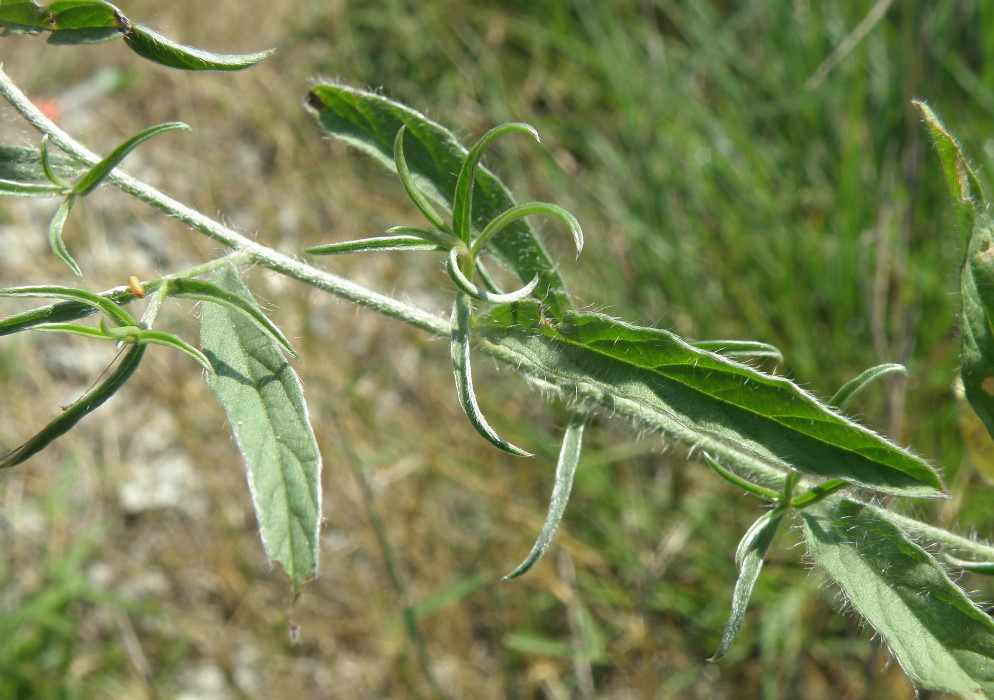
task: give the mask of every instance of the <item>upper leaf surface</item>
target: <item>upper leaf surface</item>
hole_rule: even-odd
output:
[[[397,132],[406,124],[408,135],[404,144],[404,154],[413,178],[424,193],[451,212],[459,173],[468,152],[450,131],[414,110],[380,95],[345,86],[324,84],[315,86],[308,96],[308,103],[324,128],[332,135],[369,154],[394,172],[394,145]],[[572,306],[564,284],[538,238],[522,218],[510,224],[495,236],[488,251],[526,283],[538,275],[539,281],[535,294],[557,315]],[[476,172],[473,200],[472,223],[478,234],[492,220],[515,204],[506,186],[490,171],[481,167]]]
[[[994,621],[967,598],[930,554],[913,542],[893,523],[880,513],[862,504],[834,496],[801,511],[805,537],[811,556],[842,588],[855,609],[869,622],[885,641],[911,679],[926,688],[957,694],[965,698],[986,698],[994,695]]]
[[[495,307],[478,328],[484,337],[528,357],[544,372],[566,380],[593,385],[612,396],[627,398],[681,425],[684,440],[707,439],[737,446],[771,464],[826,478],[838,478],[885,492],[914,496],[934,495],[943,488],[935,470],[921,459],[832,410],[786,378],[765,374],[716,354],[696,348],[668,331],[634,326],[601,315],[569,313],[559,324],[543,317],[537,304],[524,302]]]
[[[321,513],[320,456],[315,437],[310,425],[299,378],[284,358],[276,341],[246,314],[218,304],[204,304],[201,334],[203,349],[215,369],[209,384],[226,413],[245,462],[250,490],[267,554],[281,566],[291,581],[294,595],[298,594],[305,581],[316,574]],[[218,286],[252,304],[253,299],[232,267],[219,274]]]

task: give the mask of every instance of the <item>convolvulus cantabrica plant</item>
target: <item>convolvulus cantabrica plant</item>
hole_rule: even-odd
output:
[[[536,459],[497,433],[481,409],[472,370],[472,357],[487,354],[530,380],[573,412],[561,441],[548,514],[532,550],[506,578],[525,574],[546,552],[567,507],[591,414],[624,418],[693,449],[716,474],[771,504],[740,539],[729,621],[712,660],[719,661],[735,640],[768,550],[785,526],[800,524],[811,560],[836,582],[852,606],[877,631],[916,685],[969,697],[994,696],[994,622],[950,577],[947,566],[980,571],[994,570],[994,548],[879,506],[875,494],[906,498],[941,497],[946,489],[932,464],[845,415],[852,398],[879,378],[905,369],[892,363],[867,369],[825,402],[783,376],[765,373],[746,362],[752,357],[782,358],[779,350],[762,342],[730,340],[690,342],[671,332],[579,309],[558,271],[567,261],[553,261],[528,219],[548,216],[581,254],[585,236],[575,216],[553,202],[516,203],[504,183],[481,162],[497,139],[539,136],[527,123],[496,125],[467,149],[446,127],[383,95],[336,83],[314,84],[305,105],[327,134],[356,148],[395,172],[423,220],[402,222],[382,235],[320,245],[287,255],[173,199],[121,170],[122,160],[149,139],[187,126],[177,122],[150,126],[101,158],[50,121],[1,70],[0,94],[39,134],[36,146],[0,145],[0,195],[52,200],[49,247],[75,276],[83,272],[62,237],[64,223],[100,184],[109,184],[226,246],[226,255],[184,270],[102,291],[38,282],[0,289],[0,296],[46,298],[56,302],[0,320],[0,336],[29,331],[73,334],[120,345],[119,359],[91,388],[23,443],[0,456],[0,467],[20,466],[116,394],[138,368],[152,344],[180,350],[205,368],[207,381],[229,418],[245,467],[265,550],[287,575],[295,599],[317,571],[322,507],[319,452],[299,379],[288,359],[297,356],[291,343],[258,306],[239,273],[252,265],[266,269],[449,340],[455,392],[473,430],[512,459]],[[937,147],[970,248],[963,270],[963,382],[971,404],[990,429],[994,428],[994,228],[977,178],[950,134],[926,105],[916,103]],[[38,34],[54,44],[91,44],[121,39],[139,56],[172,68],[197,71],[244,70],[269,54],[216,55],[166,39],[102,0],[61,0],[43,7],[31,0],[0,0],[0,22],[5,34]],[[455,290],[451,314],[444,317],[330,273],[322,256],[374,252],[439,258],[439,290]],[[177,297],[204,303],[199,343],[154,328],[159,309]],[[139,297],[150,301],[141,319],[126,310]]]

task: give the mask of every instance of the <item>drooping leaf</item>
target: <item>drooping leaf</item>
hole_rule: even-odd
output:
[[[63,240],[63,231],[64,225],[77,197],[76,193],[70,193],[59,206],[49,224],[49,233],[48,237],[51,250],[77,276],[82,276],[82,272],[75,260],[68,251]]]
[[[18,465],[39,452],[71,429],[83,418],[105,402],[118,391],[137,369],[143,357],[146,347],[134,344],[123,356],[116,368],[101,382],[91,389],[75,402],[66,408],[42,430],[22,445],[0,457],[0,469]]]
[[[268,556],[280,565],[291,581],[294,596],[298,595],[303,584],[317,573],[321,511],[321,460],[315,437],[310,425],[300,382],[271,335],[245,314],[219,304],[204,304],[201,334],[203,349],[215,369],[208,382],[226,413],[245,463],[250,492],[259,523],[263,543]],[[254,306],[252,295],[239,279],[234,268],[228,267],[219,274],[218,287]]]
[[[568,503],[581,452],[583,435],[587,414],[586,410],[580,410],[574,414],[565,432],[557,464],[554,485],[546,518],[539,535],[531,551],[517,567],[503,578],[512,579],[525,573],[537,563],[545,553],[558,529]]]
[[[411,177],[420,191],[451,213],[458,175],[468,152],[450,131],[414,110],[380,95],[340,85],[324,84],[315,86],[308,95],[308,104],[323,127],[332,135],[370,155],[389,169],[395,169],[393,149],[398,131],[405,126],[408,134],[404,141],[404,153]],[[557,315],[572,305],[564,284],[538,238],[523,219],[519,219],[497,234],[487,251],[514,273],[523,285],[539,276],[536,295]],[[471,223],[478,233],[499,214],[515,204],[508,190],[492,172],[482,167],[476,171]]]
[[[174,278],[167,281],[169,296],[192,299],[219,305],[241,314],[254,323],[261,330],[267,333],[294,357],[299,356],[290,342],[274,323],[269,320],[254,301],[242,294],[231,292],[213,283],[189,278]],[[150,284],[145,291],[153,291]]]
[[[268,57],[274,49],[246,54],[217,54],[177,43],[141,24],[130,24],[124,37],[126,44],[138,55],[164,66],[183,70],[204,71],[208,70],[223,71],[241,70],[252,66]]]
[[[671,425],[672,437],[707,449],[714,445],[732,446],[771,466],[825,478],[837,478],[889,493],[918,496],[935,495],[943,489],[936,471],[923,460],[836,412],[784,377],[769,375],[716,354],[700,350],[665,330],[634,326],[602,315],[569,313],[560,322],[543,316],[541,304],[525,302],[494,307],[477,325],[482,337],[532,361],[541,373],[636,403],[660,425]]]
[[[703,456],[707,464],[722,478],[747,492],[769,501],[777,501],[782,495],[778,492],[753,483],[746,479],[725,468],[705,452]]]
[[[92,192],[102,181],[127,155],[144,142],[162,133],[175,130],[186,130],[190,128],[182,122],[167,122],[143,130],[116,147],[109,155],[102,159],[85,173],[73,186],[73,191],[80,196],[85,196]]]
[[[479,406],[474,387],[472,376],[469,335],[472,311],[472,302],[470,296],[460,291],[456,296],[452,316],[451,347],[451,357],[458,399],[463,409],[473,426],[481,436],[500,449],[517,456],[530,457],[534,455],[514,445],[498,435],[485,418]]]
[[[763,565],[763,561],[783,519],[784,513],[783,509],[775,509],[764,514],[751,525],[739,543],[736,553],[736,563],[739,573],[734,589],[731,612],[718,649],[709,661],[715,662],[722,658],[730,648],[741,628],[752,592]]]
[[[477,285],[463,273],[459,261],[457,248],[452,248],[446,261],[446,270],[450,278],[459,290],[478,300],[493,304],[510,303],[520,301],[532,295],[538,283],[538,278],[533,278],[531,282],[523,287],[513,292],[502,294],[493,293]]]
[[[842,386],[827,403],[841,411],[845,411],[855,397],[874,381],[890,374],[907,374],[907,370],[903,365],[892,363],[886,363],[869,368]]]
[[[834,496],[801,511],[804,534],[811,556],[843,590],[849,601],[886,643],[912,681],[928,689],[952,693],[964,698],[986,698],[994,695],[994,621],[968,598],[930,554],[908,538],[901,529],[880,512],[861,504]]]
[[[172,334],[164,332],[151,330],[140,330],[137,334],[136,342],[139,344],[156,344],[175,348],[186,354],[198,362],[209,372],[213,372],[213,368],[208,358],[200,351],[182,339]]]

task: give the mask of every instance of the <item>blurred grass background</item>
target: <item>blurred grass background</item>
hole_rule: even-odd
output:
[[[502,141],[487,160],[523,197],[556,201],[578,215],[588,246],[575,264],[560,231],[545,236],[580,304],[696,338],[750,338],[779,345],[789,374],[822,397],[871,364],[901,361],[910,373],[868,391],[856,409],[864,421],[944,466],[954,498],[913,507],[932,521],[990,536],[994,498],[967,450],[951,385],[957,366],[958,267],[963,249],[941,173],[909,100],[923,97],[946,119],[985,179],[994,160],[994,9],[982,2],[934,1],[832,3],[687,1],[415,2],[131,0],[120,5],[127,15],[185,43],[217,51],[279,50],[263,65],[237,75],[188,75],[140,62],[120,44],[63,49],[26,36],[0,41],[4,68],[34,97],[56,100],[64,127],[101,153],[150,123],[182,119],[195,131],[158,138],[130,157],[125,169],[286,252],[420,222],[393,176],[322,136],[300,104],[313,79],[332,78],[384,91],[472,138],[502,120],[528,121],[542,133],[544,150],[523,139]],[[262,555],[237,454],[198,369],[185,357],[154,351],[126,392],[45,453],[0,480],[0,698],[369,698],[392,697],[625,698],[913,698],[912,686],[819,575],[809,571],[793,530],[774,546],[738,643],[719,665],[705,664],[720,640],[732,593],[735,543],[762,507],[661,441],[604,418],[593,427],[561,533],[546,559],[522,580],[497,582],[527,551],[542,522],[564,412],[490,362],[476,368],[485,409],[503,434],[540,454],[528,463],[499,454],[469,430],[452,393],[447,347],[396,323],[265,275],[249,278],[304,357],[298,366],[326,461],[322,574],[291,611],[303,641],[289,644],[287,588]],[[220,253],[216,246],[105,188],[74,211],[65,236],[93,291],[171,271]],[[1,445],[11,448],[87,387],[113,353],[86,341],[23,335],[0,343]],[[46,250],[47,203],[0,203],[0,285],[75,282]],[[378,255],[318,261],[331,269],[444,313],[449,303],[438,259]],[[196,307],[176,303],[161,322],[195,339]],[[5,142],[38,144],[7,108],[2,123]],[[987,581],[968,579],[981,600],[991,596]]]

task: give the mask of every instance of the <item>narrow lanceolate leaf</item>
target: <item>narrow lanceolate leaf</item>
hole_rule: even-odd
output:
[[[60,332],[92,338],[119,341],[122,339],[108,332],[109,329],[68,323],[51,323],[49,324],[38,324],[32,327],[32,330],[52,332]],[[133,327],[136,335],[139,330],[137,327]]]
[[[81,269],[68,251],[63,240],[63,230],[65,222],[76,200],[76,194],[69,194],[60,205],[49,224],[49,244],[54,254],[67,265],[71,271],[78,276],[82,276]]]
[[[929,553],[907,538],[903,531],[883,514],[864,505],[833,496],[802,511],[805,538],[812,558],[842,589],[850,602],[886,643],[912,681],[927,689],[951,693],[964,698],[987,698],[994,695],[994,621],[971,601],[948,577],[943,568]]]
[[[960,277],[962,312],[961,348],[962,363],[961,372],[966,398],[989,432],[994,436],[994,329],[994,291],[990,287],[994,274],[994,223],[988,211],[981,186],[974,172],[967,162],[958,143],[930,108],[922,102],[916,102],[936,146],[953,199],[958,220],[963,233],[969,235],[966,259]]]
[[[30,183],[0,179],[0,195],[19,197],[44,198],[49,198],[61,196],[65,193],[66,188],[52,184],[40,183]]]
[[[0,297],[50,298],[61,299],[80,304],[102,312],[121,326],[137,326],[135,319],[122,308],[116,304],[113,298],[78,289],[56,285],[36,285],[0,289]],[[25,316],[38,322],[55,322],[80,318],[88,314],[82,312],[72,315],[79,307],[66,305],[65,310],[48,307],[7,319],[0,324],[0,336],[29,326],[19,327],[15,330],[9,330],[6,324]]]
[[[439,230],[446,231],[450,230],[439,213],[435,209],[416,183],[407,163],[404,151],[404,137],[407,129],[406,124],[397,131],[394,143],[394,167],[409,198],[415,205],[430,224]]]
[[[267,333],[290,353],[294,357],[299,356],[290,342],[274,323],[268,319],[251,298],[240,294],[233,293],[212,283],[188,278],[177,278],[166,281],[168,295],[183,298],[193,299],[220,305],[232,311],[242,314],[251,321],[261,330]],[[152,285],[148,285],[147,291],[152,292]]]
[[[454,233],[468,245],[471,241],[473,225],[472,218],[472,205],[475,189],[475,181],[480,162],[486,149],[501,136],[514,132],[531,134],[538,142],[538,132],[530,125],[522,123],[506,123],[493,128],[486,133],[471,147],[462,163],[456,183],[453,200],[452,212]]]
[[[219,304],[204,304],[201,334],[203,349],[215,369],[208,382],[227,415],[246,466],[249,488],[259,523],[263,543],[268,556],[280,565],[291,581],[294,596],[298,595],[303,584],[317,573],[321,508],[321,461],[298,377],[283,356],[272,336],[246,315]],[[248,303],[255,304],[250,293],[241,282],[232,267],[220,274],[219,287]]]
[[[480,235],[472,244],[471,250],[474,257],[484,250],[493,237],[514,222],[531,215],[547,215],[558,218],[567,225],[573,238],[578,256],[582,250],[584,241],[582,230],[576,218],[565,209],[555,204],[536,201],[513,206],[500,214],[488,223]]]
[[[61,323],[84,318],[98,312],[100,308],[90,303],[84,303],[77,301],[66,301],[33,309],[6,317],[0,321],[0,337],[12,334],[35,327],[39,324],[50,323]],[[126,303],[132,301],[136,298],[132,291],[125,288],[98,295],[93,295],[114,303]],[[45,296],[43,293],[31,296]],[[1,297],[4,290],[0,290]]]
[[[169,131],[190,129],[187,125],[181,122],[168,122],[145,129],[121,144],[111,153],[96,164],[82,177],[73,185],[73,191],[81,196],[85,196],[94,190],[102,181],[127,155],[144,142],[160,134]]]
[[[468,294],[460,292],[456,296],[452,316],[451,356],[458,399],[471,423],[483,437],[497,447],[511,454],[528,457],[533,455],[501,438],[485,419],[479,406],[473,385],[471,369],[469,332],[472,312],[472,302]]]
[[[174,335],[165,332],[150,330],[140,330],[137,334],[136,342],[139,344],[156,344],[175,348],[188,355],[199,363],[209,372],[213,372],[213,368],[208,358],[201,352],[185,341]]]
[[[779,349],[772,345],[756,341],[723,340],[691,341],[693,346],[703,350],[714,352],[733,359],[744,358],[770,358],[781,364],[784,360],[783,356]]]
[[[450,131],[419,113],[384,96],[340,85],[316,85],[308,95],[308,104],[323,127],[331,134],[370,155],[388,168],[395,169],[393,148],[398,131],[406,125],[407,135],[404,140],[404,156],[414,183],[424,195],[451,213],[458,175],[468,152]],[[497,234],[487,251],[525,284],[537,275],[539,279],[536,295],[557,315],[572,305],[564,284],[538,238],[523,219],[519,219]],[[488,169],[481,167],[476,171],[472,210],[472,225],[477,234],[499,214],[515,204],[505,185]]]
[[[458,249],[453,248],[450,252],[446,262],[446,269],[449,276],[458,289],[474,298],[488,303],[497,304],[520,301],[532,295],[538,283],[538,277],[534,278],[529,284],[513,292],[502,294],[493,293],[488,290],[473,283],[462,271],[458,255]]]
[[[322,255],[332,255],[373,251],[436,251],[441,249],[434,243],[419,237],[408,235],[397,235],[368,238],[316,246],[305,249],[307,253]]]
[[[104,403],[119,390],[137,369],[143,357],[146,347],[135,345],[128,349],[115,369],[101,382],[64,410],[41,431],[19,447],[0,457],[0,469],[18,465],[39,452],[67,432],[87,415]]]
[[[885,376],[893,374],[907,374],[906,368],[900,364],[888,363],[869,368],[842,386],[829,401],[830,405],[841,411],[845,411],[855,397],[873,382]]]
[[[124,38],[127,45],[137,54],[147,59],[168,67],[185,70],[202,71],[208,70],[225,71],[242,70],[262,61],[272,53],[273,49],[247,54],[221,54],[205,51],[177,43],[143,25],[130,24]]]
[[[763,565],[763,561],[784,516],[783,509],[775,509],[764,514],[751,525],[740,542],[736,552],[736,562],[739,573],[734,590],[731,612],[718,649],[710,661],[715,662],[722,658],[731,646],[741,628],[752,592]]]
[[[546,519],[541,531],[530,553],[515,569],[503,578],[512,579],[525,573],[540,560],[548,548],[559,526],[568,503],[581,452],[583,435],[587,414],[586,410],[580,410],[572,418],[564,435],[556,470],[554,486]]]
[[[761,373],[748,366],[696,348],[668,331],[634,326],[597,314],[568,313],[560,322],[544,317],[540,305],[526,302],[495,307],[479,324],[480,336],[532,361],[545,376],[590,389],[610,400],[613,396],[638,404],[655,423],[669,425],[674,438],[708,449],[734,447],[769,465],[825,478],[838,478],[878,490],[903,495],[935,495],[943,489],[936,471],[923,460],[832,410],[786,378]]]

